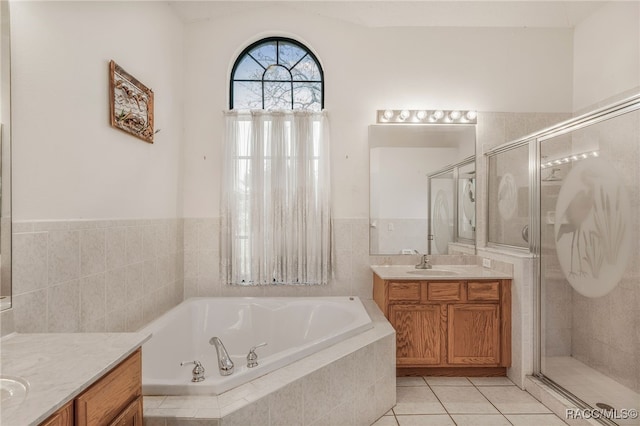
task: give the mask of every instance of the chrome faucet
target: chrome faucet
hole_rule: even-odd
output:
[[[226,350],[221,340],[217,337],[212,337],[209,342],[210,344],[215,346],[217,354],[218,359],[219,371],[222,376],[227,376],[232,374],[234,370],[234,364],[231,359]]]
[[[246,358],[247,360],[247,366],[248,368],[252,368],[258,366],[258,361],[257,363],[258,358],[257,354],[255,352],[256,349],[267,345],[267,344],[268,343],[264,342],[252,347],[251,347],[248,354]]]
[[[205,380],[205,370],[201,363],[199,361],[195,360],[194,361],[190,361],[182,362],[179,364],[182,366],[190,364],[194,364],[195,366],[192,371],[192,382],[200,382]]]
[[[421,258],[420,263],[416,265],[415,266],[416,269],[432,269],[432,265],[430,264],[430,260],[427,254],[423,254]]]

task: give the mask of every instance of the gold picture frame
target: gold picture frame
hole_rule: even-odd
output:
[[[112,60],[109,64],[110,121],[111,126],[126,132],[149,143],[153,143],[154,131],[154,92],[144,85]]]

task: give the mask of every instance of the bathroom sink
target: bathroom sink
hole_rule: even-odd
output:
[[[416,270],[407,271],[408,274],[426,276],[443,276],[458,275],[458,272],[446,269],[414,269]]]
[[[29,388],[28,382],[24,378],[13,376],[4,376],[0,376],[0,401],[4,410],[18,405],[26,398]]]

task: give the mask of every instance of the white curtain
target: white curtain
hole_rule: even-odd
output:
[[[281,284],[326,284],[329,279],[331,259],[329,137],[328,122],[325,112],[289,111],[230,111],[225,113],[226,127],[223,188],[222,252],[223,268],[228,283],[250,285]]]

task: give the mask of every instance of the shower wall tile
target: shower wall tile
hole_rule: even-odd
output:
[[[13,307],[16,332],[130,331],[134,331],[181,301],[184,296],[182,219],[154,219],[150,220],[118,220],[22,222],[15,223],[13,237],[17,247],[14,251]]]

